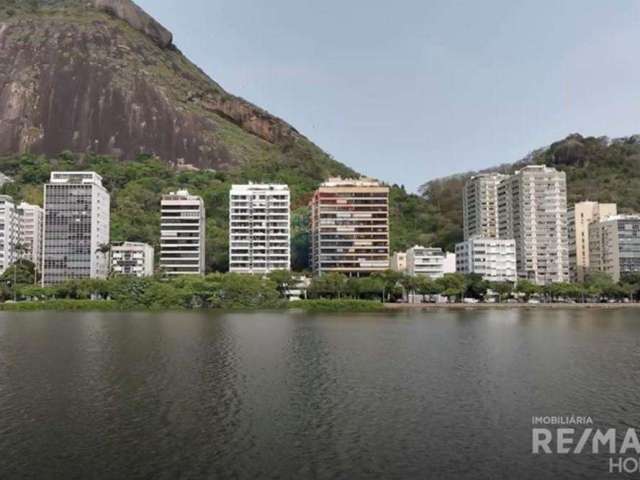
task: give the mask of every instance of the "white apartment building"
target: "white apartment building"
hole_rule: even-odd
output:
[[[41,207],[24,202],[18,205],[17,209],[19,222],[19,242],[25,250],[21,257],[30,261],[35,265],[36,270],[40,271],[42,267],[42,248],[44,237],[44,211]]]
[[[498,237],[502,239],[514,239],[516,243],[516,255],[518,275],[520,279],[528,279],[540,285],[558,282],[565,282],[569,280],[569,253],[567,223],[567,190],[565,173],[545,166],[535,165],[526,167],[501,181],[498,188],[499,233]]]
[[[205,233],[206,219],[204,203],[201,197],[189,194],[188,190],[180,190],[162,196],[161,205],[161,241],[160,268],[162,272],[170,276],[183,275],[205,275]]]
[[[71,279],[94,278],[106,278],[109,270],[108,255],[99,251],[100,247],[110,243],[110,196],[102,184],[102,177],[94,172],[52,172],[49,183],[44,185],[44,232],[42,281],[43,285],[54,285]]]
[[[406,252],[406,271],[409,276],[426,276],[435,279],[443,277],[447,273],[456,273],[456,254],[444,252],[441,248],[429,248],[421,246],[414,246]]]
[[[592,223],[596,223],[605,218],[617,215],[617,204],[603,204],[596,202],[586,201],[578,203],[568,211],[569,260],[570,264],[570,278],[572,282],[583,282],[590,268],[590,253],[589,228]]]
[[[233,185],[230,194],[229,223],[229,272],[253,274],[266,274],[275,270],[290,270],[291,263],[290,242],[290,193],[287,185],[257,184],[248,184],[244,185]]]
[[[4,273],[18,258],[17,257],[15,248],[19,241],[19,224],[18,215],[14,201],[10,196],[4,195],[0,195],[0,274]]]
[[[143,277],[152,276],[154,272],[154,248],[149,244],[138,242],[125,242],[121,244],[112,246],[111,251],[112,272],[117,275]]]
[[[456,252],[457,272],[465,274],[477,274],[482,276],[484,280],[495,282],[517,282],[516,257],[516,241],[505,239],[473,238],[456,245]]]
[[[352,276],[360,276],[389,270],[389,188],[374,180],[366,178],[352,179],[332,178],[322,184],[316,191],[310,204],[311,212],[312,267],[315,275],[334,272]]]
[[[465,183],[463,194],[463,207],[464,239],[466,240],[472,237],[497,238],[499,233],[498,220],[498,185],[508,176],[496,173],[489,173],[474,176]]]
[[[590,271],[607,273],[615,282],[620,281],[623,276],[627,274],[640,273],[640,215],[616,215],[591,224],[589,228],[590,252]]]

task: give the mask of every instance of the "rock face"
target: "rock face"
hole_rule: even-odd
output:
[[[286,155],[297,149],[325,159],[329,158],[288,124],[254,105],[228,93],[190,62],[173,46],[171,33],[129,0],[43,0],[40,7],[16,7],[15,0],[0,0],[0,155],[28,152],[56,155],[65,150],[115,155],[129,160],[141,153],[154,154],[169,162],[192,165],[199,168],[224,169],[273,156]]]
[[[162,48],[168,48],[172,43],[173,38],[171,32],[169,31],[130,0],[94,0],[94,5],[99,9],[113,15],[118,18],[125,21],[135,29],[140,31],[152,39],[156,44]]]

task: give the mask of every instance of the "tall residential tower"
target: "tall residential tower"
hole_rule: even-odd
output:
[[[524,168],[500,182],[498,194],[499,239],[514,239],[516,243],[516,255],[518,278],[527,279],[541,285],[557,282],[565,282],[569,280],[569,254],[567,224],[567,190],[565,173],[542,165],[533,165]]]
[[[329,272],[337,272],[353,276],[367,275],[389,269],[389,188],[374,180],[365,178],[355,179],[333,178],[322,184],[315,193],[311,202],[311,222],[312,263],[314,274],[319,275]]]
[[[229,268],[231,272],[255,274],[265,274],[275,270],[289,270],[291,261],[290,254],[290,195],[288,185],[271,185],[249,184],[247,185],[233,185],[230,192],[229,229]]]
[[[201,197],[189,194],[188,190],[180,190],[162,196],[161,205],[161,243],[160,266],[161,271],[169,276],[184,275],[205,275],[205,226],[206,220],[204,203]]]
[[[43,285],[57,284],[73,279],[96,278],[105,278],[108,274],[108,255],[100,250],[103,245],[108,245],[110,240],[110,196],[102,184],[102,178],[96,172],[52,172],[49,183],[44,186],[44,209],[45,213],[42,281]]]
[[[578,203],[568,211],[569,261],[570,259],[570,279],[574,282],[583,282],[590,268],[589,236],[591,223],[596,223],[603,219],[617,215],[617,208],[616,204],[601,204],[597,202],[586,201]]]
[[[473,237],[492,238],[497,238],[499,233],[498,218],[498,186],[507,176],[496,173],[491,173],[487,174],[481,174],[473,177],[465,183],[463,195],[463,207],[464,239],[467,240]]]

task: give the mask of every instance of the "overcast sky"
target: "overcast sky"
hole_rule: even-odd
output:
[[[575,132],[591,135],[626,136],[640,131],[640,2],[633,0],[465,0],[400,0],[393,2],[370,0],[137,0],[139,4],[174,33],[176,45],[227,90],[251,101],[288,121],[337,159],[359,171],[414,190],[428,179],[518,160],[532,150]]]

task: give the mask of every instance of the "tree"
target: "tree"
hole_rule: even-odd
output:
[[[516,291],[524,295],[525,297],[525,301],[528,301],[532,296],[541,294],[543,291],[542,287],[539,286],[532,282],[528,280],[520,280],[516,287]]]
[[[477,299],[482,299],[485,295],[488,289],[488,282],[484,281],[481,275],[477,274],[470,274],[465,276],[464,293],[464,297],[472,298]]]
[[[287,270],[276,270],[268,273],[268,278],[277,285],[278,292],[279,292],[282,298],[286,298],[287,292],[294,286],[295,282],[295,277],[293,273]]]
[[[347,291],[348,279],[345,275],[339,273],[331,272],[314,278],[309,288],[309,295],[316,298],[342,298]]]
[[[422,296],[422,300],[424,303],[425,295],[439,295],[443,290],[440,284],[429,277],[425,276],[416,277],[416,292]]]
[[[498,294],[498,302],[501,303],[504,299],[509,297],[512,294],[514,287],[513,283],[509,282],[493,282],[489,284],[489,288],[494,291]]]
[[[441,294],[450,299],[457,300],[461,299],[465,291],[465,279],[464,275],[457,273],[452,274],[446,274],[442,277],[436,280],[436,282],[441,290]]]
[[[35,283],[36,275],[35,265],[31,261],[23,259],[19,259],[10,266],[0,277],[0,281],[4,285],[11,285],[12,295],[15,302],[18,296],[18,290],[20,285],[30,285]]]

